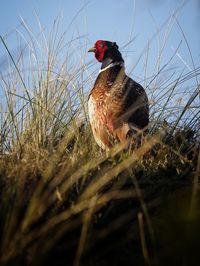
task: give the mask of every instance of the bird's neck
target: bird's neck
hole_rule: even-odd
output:
[[[102,64],[101,69],[99,73],[103,72],[104,71],[110,69],[108,68],[112,68],[116,66],[119,66],[124,68],[124,61],[113,61],[112,59],[108,60],[110,59],[107,59],[103,61]]]
[[[110,89],[113,85],[114,84],[120,82],[118,83],[123,83],[126,76],[125,72],[124,63],[125,62],[113,62],[106,67],[100,70],[100,72],[94,86],[98,90],[103,89],[103,91],[106,87],[106,90],[110,90]],[[116,86],[117,89],[120,86]]]
[[[102,62],[101,69],[102,70],[112,65],[113,64],[118,65],[116,64],[122,65],[124,62],[123,57],[122,59],[121,53],[117,50],[113,50],[115,51],[110,52],[112,51],[107,51],[107,52]]]
[[[113,64],[117,65],[117,64],[121,65],[120,64],[124,63],[124,61],[121,54],[118,49],[108,49],[105,53],[102,63],[101,70],[102,70],[112,65]]]
[[[110,57],[107,58],[105,58],[102,62],[101,69],[103,69],[107,67],[115,61]]]

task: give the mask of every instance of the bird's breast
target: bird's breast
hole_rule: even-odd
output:
[[[96,101],[92,95],[91,95],[88,102],[88,107],[89,119],[92,126],[95,130],[99,130],[104,125],[105,127],[106,122],[107,112],[107,108],[104,101],[102,100]]]
[[[91,126],[95,139],[99,145],[103,148],[106,146],[109,146],[111,135],[113,134],[114,128],[114,118],[112,110],[109,109],[106,103],[102,98],[97,99],[99,100],[95,99],[91,94],[88,101],[88,109],[89,119]]]

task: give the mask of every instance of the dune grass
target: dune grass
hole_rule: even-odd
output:
[[[56,20],[49,34],[45,35],[40,24],[40,34],[36,37],[23,20],[24,32],[20,34],[20,40],[24,40],[25,46],[13,55],[5,38],[0,38],[8,58],[6,70],[1,73],[1,89],[4,95],[1,102],[0,171],[0,228],[1,232],[0,265],[133,265],[169,265],[169,263],[176,265],[187,265],[196,260],[199,230],[197,225],[200,217],[198,208],[199,198],[199,167],[200,163],[199,152],[199,79],[200,68],[193,65],[193,70],[187,70],[183,64],[177,69],[171,68],[171,63],[178,54],[179,45],[167,63],[160,64],[164,46],[160,48],[154,74],[148,77],[148,54],[138,60],[144,60],[145,76],[144,84],[150,99],[151,119],[148,139],[139,149],[124,151],[123,145],[118,144],[107,153],[99,149],[93,138],[87,116],[87,96],[97,74],[93,61],[86,63],[84,57],[88,42],[85,36],[66,41],[67,32],[60,33],[58,20]],[[183,231],[185,238],[178,239]],[[171,259],[179,253],[178,259]],[[187,228],[189,223],[192,229]],[[188,246],[180,241],[187,242]]]

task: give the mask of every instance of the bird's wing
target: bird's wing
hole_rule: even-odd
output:
[[[129,124],[131,124],[137,128],[142,129],[147,127],[149,122],[149,108],[148,99],[145,91],[143,87],[139,84],[130,78],[126,76],[126,81],[124,85],[123,92],[124,90],[124,119],[128,121]]]

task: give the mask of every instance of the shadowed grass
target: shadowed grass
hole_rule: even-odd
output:
[[[186,72],[184,66],[177,70],[170,65],[179,49],[180,43],[168,62],[162,65],[161,59],[171,26],[170,21],[163,44],[159,40],[159,51],[154,74],[148,77],[148,51],[145,57],[145,82],[147,91],[150,96],[151,122],[147,141],[138,149],[124,150],[127,144],[117,144],[107,153],[100,150],[94,141],[87,119],[87,94],[93,83],[95,70],[92,62],[85,63],[83,55],[76,52],[86,50],[87,38],[79,37],[68,40],[66,32],[60,34],[58,18],[54,23],[48,39],[44,34],[41,24],[39,23],[40,34],[36,37],[23,20],[25,33],[21,34],[28,47],[28,54],[12,55],[8,44],[1,38],[10,62],[7,72],[1,73],[1,89],[6,94],[1,104],[0,175],[0,193],[1,199],[0,228],[1,232],[0,261],[2,265],[132,265],[134,261],[138,265],[169,265],[173,260],[165,261],[166,257],[181,252],[182,246],[178,243],[165,254],[165,243],[170,243],[177,234],[177,227],[172,225],[174,221],[185,229],[188,221],[192,221],[194,233],[189,240],[198,246],[198,237],[196,225],[200,218],[198,209],[199,195],[199,86],[197,82],[199,74],[199,67]],[[190,257],[194,250],[188,247],[188,256],[181,256],[181,262],[193,261],[194,257]],[[167,227],[168,221],[173,230],[168,239],[163,228]],[[174,207],[170,197],[177,194],[177,201]],[[182,206],[182,199],[179,195],[185,196],[183,202],[191,202]],[[176,205],[180,205],[180,212],[176,210]],[[183,100],[180,105],[180,94]],[[165,216],[166,222],[162,221]]]

